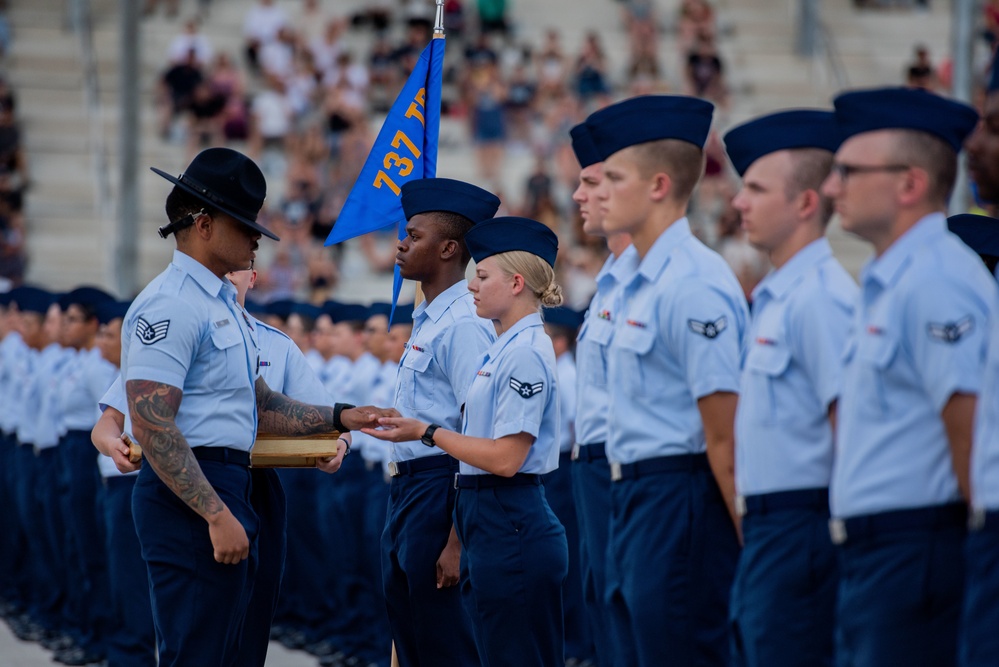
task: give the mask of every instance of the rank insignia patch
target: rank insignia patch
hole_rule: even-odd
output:
[[[724,315],[716,319],[718,320],[703,322],[692,319],[688,320],[688,326],[690,330],[709,339],[714,339],[727,328],[727,319]]]
[[[512,377],[511,376],[509,386],[523,398],[528,399],[542,391],[544,384],[543,382],[533,383],[534,384],[519,381]]]
[[[957,322],[937,323],[930,322],[928,325],[928,331],[931,337],[946,343],[952,344],[957,342],[967,333],[972,330],[974,322],[972,315],[969,315]]]
[[[143,318],[139,316],[136,326],[136,333],[139,339],[143,344],[150,345],[162,340],[167,336],[170,320],[165,320],[151,324]]]

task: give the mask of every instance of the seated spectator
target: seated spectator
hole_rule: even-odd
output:
[[[557,30],[549,29],[546,33],[544,44],[536,56],[537,68],[538,94],[542,102],[560,97],[566,86],[568,75],[567,61],[562,48],[560,36]]]
[[[317,244],[308,251],[307,268],[308,302],[315,304],[320,304],[331,298],[339,280],[339,268],[333,260],[333,253],[328,249]]]
[[[286,96],[284,83],[278,77],[266,77],[264,89],[255,96],[251,104],[249,142],[250,153],[259,161],[264,162],[261,166],[265,173],[272,177],[283,175],[285,146],[285,141],[292,127],[293,110]]]
[[[906,67],[906,87],[916,88],[934,92],[940,90],[940,83],[935,69],[930,59],[927,47],[921,44],[914,47],[914,59]]]
[[[27,184],[28,178],[27,158],[22,143],[20,125],[16,118],[15,111],[15,97],[4,81],[0,86],[0,173],[3,177],[4,182],[19,190]]]
[[[20,212],[14,211],[6,201],[0,198],[0,279],[4,279],[17,286],[23,282],[27,261],[25,250],[25,233],[23,220]]]
[[[507,8],[506,4],[506,0],[477,0],[477,7],[479,16],[481,33],[499,33],[505,35],[509,31],[509,26],[506,15]]]
[[[506,131],[504,113],[504,106],[506,102],[506,87],[501,79],[498,66],[494,64],[486,64],[472,68],[464,87],[465,106],[469,112],[470,132],[475,148],[480,175],[486,180],[491,182],[497,180],[502,169],[502,163],[505,149]]]
[[[296,300],[299,289],[304,286],[306,274],[304,260],[299,249],[293,246],[278,244],[273,260],[268,267],[259,269],[256,288],[261,298],[268,302],[285,299]],[[272,224],[275,229],[280,229],[283,225],[281,220],[276,220],[272,217]]]
[[[221,52],[216,57],[208,73],[208,78],[214,92],[224,97],[227,102],[234,97],[242,98],[245,93],[245,84],[242,74],[236,67],[227,53]]]
[[[322,38],[328,22],[322,8],[322,2],[318,0],[304,0],[295,16],[293,26],[295,32],[299,37],[304,45],[310,45],[315,41]]]
[[[278,77],[285,81],[294,74],[297,40],[297,36],[291,26],[282,26],[278,31],[275,38],[263,44],[258,51],[258,62],[260,71],[266,76]]]
[[[320,96],[320,88],[317,82],[320,78],[319,72],[315,69],[311,54],[307,51],[303,51],[296,56],[293,73],[286,80],[286,95],[292,108],[296,120],[304,119],[314,111]]]
[[[323,101],[322,112],[326,122],[331,149],[334,156],[340,155],[342,160],[341,149],[342,138],[345,134],[357,127],[365,124],[365,96],[353,87],[348,79],[345,77],[338,80],[334,86],[326,90]]]
[[[529,71],[526,64],[520,62],[514,70],[507,85],[507,94],[505,107],[510,139],[524,144],[528,143],[530,139],[531,124],[534,119],[535,111],[534,107],[536,96],[536,83],[529,78]]]
[[[474,42],[467,45],[464,52],[465,62],[466,66],[478,66],[493,63],[498,63],[499,58],[496,50],[492,48],[489,36],[484,33],[480,33]]]
[[[688,94],[710,100],[719,106],[726,106],[726,92],[723,75],[723,64],[714,42],[706,39],[699,39],[687,57],[685,76]]]
[[[713,41],[716,33],[715,12],[708,0],[683,0],[680,9],[678,24],[678,46],[682,52],[688,52],[695,46],[697,41],[706,39]]]
[[[658,42],[654,24],[647,22],[634,25],[630,32],[630,54],[627,74],[629,82],[633,82],[639,79],[645,79],[657,81],[661,78],[661,70],[658,53]]]
[[[194,91],[204,78],[201,67],[197,64],[197,53],[190,50],[186,59],[178,63],[173,64],[162,76],[160,80],[160,134],[164,140],[168,139],[174,120],[186,110],[191,100]]]
[[[577,60],[575,68],[575,77],[576,91],[579,97],[585,102],[594,97],[607,95],[609,90],[606,80],[606,71],[607,67],[606,58],[599,40],[599,35],[595,32],[588,32],[582,50]]]
[[[321,35],[307,42],[308,48],[312,55],[314,64],[317,70],[325,75],[328,71],[334,67],[337,58],[344,48],[342,41],[343,35],[346,28],[346,22],[342,19],[332,19],[326,23]]]
[[[190,119],[188,135],[188,154],[191,159],[202,149],[220,145],[224,136],[223,131],[227,99],[213,88],[209,81],[203,81],[196,86],[187,107]]]
[[[449,38],[462,39],[465,31],[465,19],[464,8],[462,0],[445,0],[444,9],[444,26],[445,32]]]
[[[195,62],[198,66],[203,68],[208,66],[212,60],[213,50],[209,37],[199,31],[199,20],[192,18],[187,21],[182,32],[173,38],[168,49],[168,59],[171,64],[183,62],[188,58],[188,54],[193,51],[195,55]]]
[[[277,6],[273,0],[258,0],[247,13],[245,18],[243,31],[245,52],[248,63],[253,71],[258,71],[260,67],[259,60],[259,53],[263,46],[276,39],[281,28],[288,25],[288,20],[284,10]]]

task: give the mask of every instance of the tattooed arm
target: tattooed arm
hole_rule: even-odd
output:
[[[193,510],[208,522],[216,561],[234,565],[248,556],[249,542],[242,524],[234,517],[205,477],[195,456],[176,424],[176,417],[183,395],[181,390],[170,385],[146,380],[129,380],[126,384],[126,392],[134,435],[143,448],[144,457],[162,481]]]
[[[334,408],[329,406],[306,404],[274,391],[265,382],[261,376],[256,381],[256,394],[259,428],[261,432],[279,435],[300,436],[323,434],[336,430],[334,424]],[[393,416],[397,414],[394,410],[363,406],[365,407],[343,409],[340,415],[341,421],[347,429],[355,430],[368,426],[373,427],[377,426],[377,419],[382,416]]]

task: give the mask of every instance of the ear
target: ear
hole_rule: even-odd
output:
[[[255,283],[257,279],[257,271],[254,269],[252,269],[250,278],[248,286],[248,290],[255,288]]]
[[[672,190],[672,179],[666,172],[658,172],[652,178],[649,196],[652,201],[657,202],[663,201],[669,197]]]
[[[440,253],[440,258],[443,260],[447,260],[459,254],[460,250],[458,242],[452,239],[443,242]]]
[[[912,167],[905,174],[898,188],[898,195],[899,203],[903,205],[911,205],[926,198],[930,185],[930,178],[928,173],[923,169],[919,167]]]
[[[796,204],[798,219],[803,220],[808,219],[815,215],[819,209],[821,204],[821,197],[817,191],[813,189],[806,189],[798,195]]]
[[[204,214],[196,216],[193,227],[196,232],[202,239],[207,240],[211,238],[213,231],[212,225],[214,220],[210,215]]]
[[[514,296],[518,296],[522,292],[523,292],[526,286],[526,283],[522,275],[518,273],[512,275],[512,292]]]

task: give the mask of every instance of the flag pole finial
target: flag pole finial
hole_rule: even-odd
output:
[[[444,0],[435,0],[436,4],[436,10],[434,31],[433,38],[440,38],[444,37]]]

